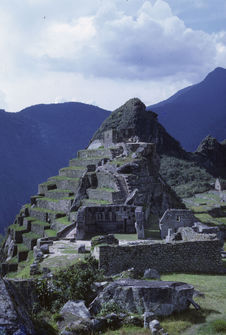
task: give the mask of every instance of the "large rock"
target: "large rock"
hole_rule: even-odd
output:
[[[176,311],[181,311],[188,308],[192,299],[194,290],[193,286],[185,283],[179,282],[149,281],[141,280],[126,279],[122,280],[118,280],[110,284],[106,287],[104,289],[91,304],[90,309],[91,313],[97,313],[101,310],[101,306],[108,301],[116,304],[120,307],[128,312],[141,314],[145,312],[153,312],[157,315],[169,315]]]
[[[90,313],[88,309],[86,307],[83,300],[80,300],[76,301],[68,301],[62,308],[60,312],[60,313],[62,316],[66,316],[70,314],[74,316],[76,318],[89,319],[90,317]]]
[[[58,325],[60,329],[64,329],[68,328],[73,329],[73,332],[77,334],[76,332],[77,330],[77,333],[79,328],[81,332],[79,334],[84,332],[87,331],[87,332],[83,334],[88,334],[88,330],[86,329],[90,328],[90,327],[91,319],[90,321],[91,316],[89,311],[86,307],[84,301],[80,300],[76,301],[68,301],[62,308],[60,312],[60,314],[62,318],[62,320],[58,322]]]
[[[12,333],[18,329],[18,316],[13,304],[13,303],[6,288],[5,284],[3,280],[0,280],[0,293],[1,291],[0,298],[0,328],[4,328],[7,332],[11,332]]]
[[[22,281],[10,280],[0,280],[0,333],[8,335],[17,334],[22,334],[22,330],[24,334],[34,334],[34,329],[28,311],[33,307],[31,307],[34,302],[34,296],[32,290],[32,282],[23,280]],[[28,291],[29,293],[29,300],[28,297]],[[21,329],[21,324],[23,326]]]

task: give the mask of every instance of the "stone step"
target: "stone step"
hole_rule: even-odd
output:
[[[50,228],[50,224],[46,222],[40,221],[33,221],[31,225],[31,232],[35,233],[41,236],[45,235],[44,234],[44,230],[48,229]]]
[[[37,241],[38,238],[43,237],[35,233],[31,232],[30,232],[28,233],[23,234],[23,244],[30,250],[32,250],[35,245],[36,245]]]
[[[46,192],[45,196],[48,198],[53,199],[59,199],[67,197],[71,197],[74,196],[74,192],[73,192],[69,190],[61,190],[55,189],[57,190],[51,190],[47,192]]]
[[[44,197],[37,200],[37,207],[44,208],[50,210],[63,212],[67,212],[70,210],[74,197],[66,197],[62,199],[53,199],[45,197]]]
[[[98,171],[96,174],[98,183],[98,187],[103,188],[107,188],[114,189],[116,192],[118,189],[115,178],[114,177],[112,174],[104,171]]]
[[[112,156],[111,151],[109,149],[105,149],[105,148],[102,149],[98,148],[100,149],[84,150],[80,150],[78,151],[77,156],[79,158],[83,158],[87,159],[92,158],[111,158]]]
[[[79,167],[83,166],[85,167],[90,166],[94,166],[98,165],[98,164],[101,160],[101,158],[97,157],[98,158],[86,159],[81,159],[75,158],[70,160],[69,162],[69,166],[72,167]]]
[[[106,200],[89,199],[83,199],[82,201],[82,205],[85,206],[96,206],[107,205],[112,204],[112,203]]]
[[[51,180],[55,182],[57,186],[57,189],[61,190],[64,189],[69,189],[73,192],[75,193],[77,191],[79,183],[79,178],[71,178],[63,176],[54,176],[56,177],[52,177],[48,179]]]
[[[63,176],[71,178],[79,178],[83,175],[86,170],[86,168],[85,166],[81,167],[76,166],[72,166],[70,167],[66,167],[59,170],[59,176]]]
[[[23,221],[23,225],[26,230],[31,231],[31,226],[32,222],[36,220],[36,218],[32,217],[28,216],[30,217],[24,217]]]
[[[91,189],[87,189],[87,193],[90,199],[103,200],[105,200],[111,203],[118,203],[122,201],[123,199],[121,192],[117,192],[113,189],[109,188],[99,188],[93,189],[89,188]]]
[[[37,220],[51,223],[54,220],[58,218],[66,216],[67,215],[63,212],[50,210],[43,208],[35,207],[31,207],[29,210],[29,215]]]
[[[65,216],[65,217],[54,220],[52,224],[51,225],[51,229],[52,229],[58,232],[59,231],[72,223],[71,221],[70,223],[69,216]]]
[[[11,236],[15,243],[22,243],[23,239],[23,234],[28,232],[28,230],[23,226],[17,225],[19,224],[14,224],[10,226],[9,227],[9,231]]]
[[[52,190],[56,189],[57,187],[56,183],[54,181],[50,180],[48,181],[38,185],[38,194],[41,195],[39,194],[44,194],[49,191]]]

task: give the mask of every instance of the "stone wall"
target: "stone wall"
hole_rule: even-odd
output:
[[[186,242],[164,243],[159,243],[143,242],[144,244],[113,246],[102,246],[96,247],[94,252],[95,257],[99,259],[99,267],[104,270],[105,274],[109,275],[116,274],[133,267],[139,271],[143,272],[149,268],[154,268],[161,273],[181,272],[184,273],[220,273],[224,272],[221,257],[221,250],[218,240],[212,241],[196,241]]]
[[[135,220],[136,222],[135,213],[136,206],[104,205],[100,206],[85,206],[79,209],[77,219],[77,224],[76,239],[82,239],[89,238],[96,235],[114,233],[136,233],[135,226]]]
[[[160,220],[159,224],[161,232],[161,238],[164,239],[168,235],[168,231],[170,228],[170,233],[172,234],[176,232],[180,227],[192,227],[195,222],[197,220],[194,216],[194,215],[190,210],[176,209],[168,209],[163,215],[161,219]]]

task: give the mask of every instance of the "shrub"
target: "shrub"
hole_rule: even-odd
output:
[[[36,286],[37,294],[39,298],[40,307],[48,309],[52,311],[56,311],[65,303],[69,300],[85,300],[88,304],[93,300],[94,294],[91,287],[94,281],[101,280],[102,278],[102,273],[98,269],[97,265],[97,261],[92,257],[88,256],[83,260],[78,260],[75,264],[70,266],[65,269],[61,269],[56,272],[53,279],[38,279],[36,282]]]

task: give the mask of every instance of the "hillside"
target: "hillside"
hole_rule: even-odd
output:
[[[157,104],[147,107],[159,115],[159,121],[175,139],[181,143],[182,147],[189,151],[195,151],[202,139],[209,135],[213,136],[219,141],[225,140],[226,134],[226,69],[221,68],[217,68],[207,75],[205,79],[201,82],[181,90],[168,99]]]
[[[37,185],[50,176],[56,174],[60,167],[65,165],[71,157],[75,156],[78,149],[87,145],[89,139],[102,122],[109,114],[109,112],[94,106],[78,103],[69,103],[42,105],[38,105],[27,108],[17,113],[8,113],[4,111],[0,111],[0,153],[1,157],[0,174],[1,191],[0,194],[0,232],[3,232],[4,228],[11,223],[22,204],[28,201],[30,196],[37,192]]]

